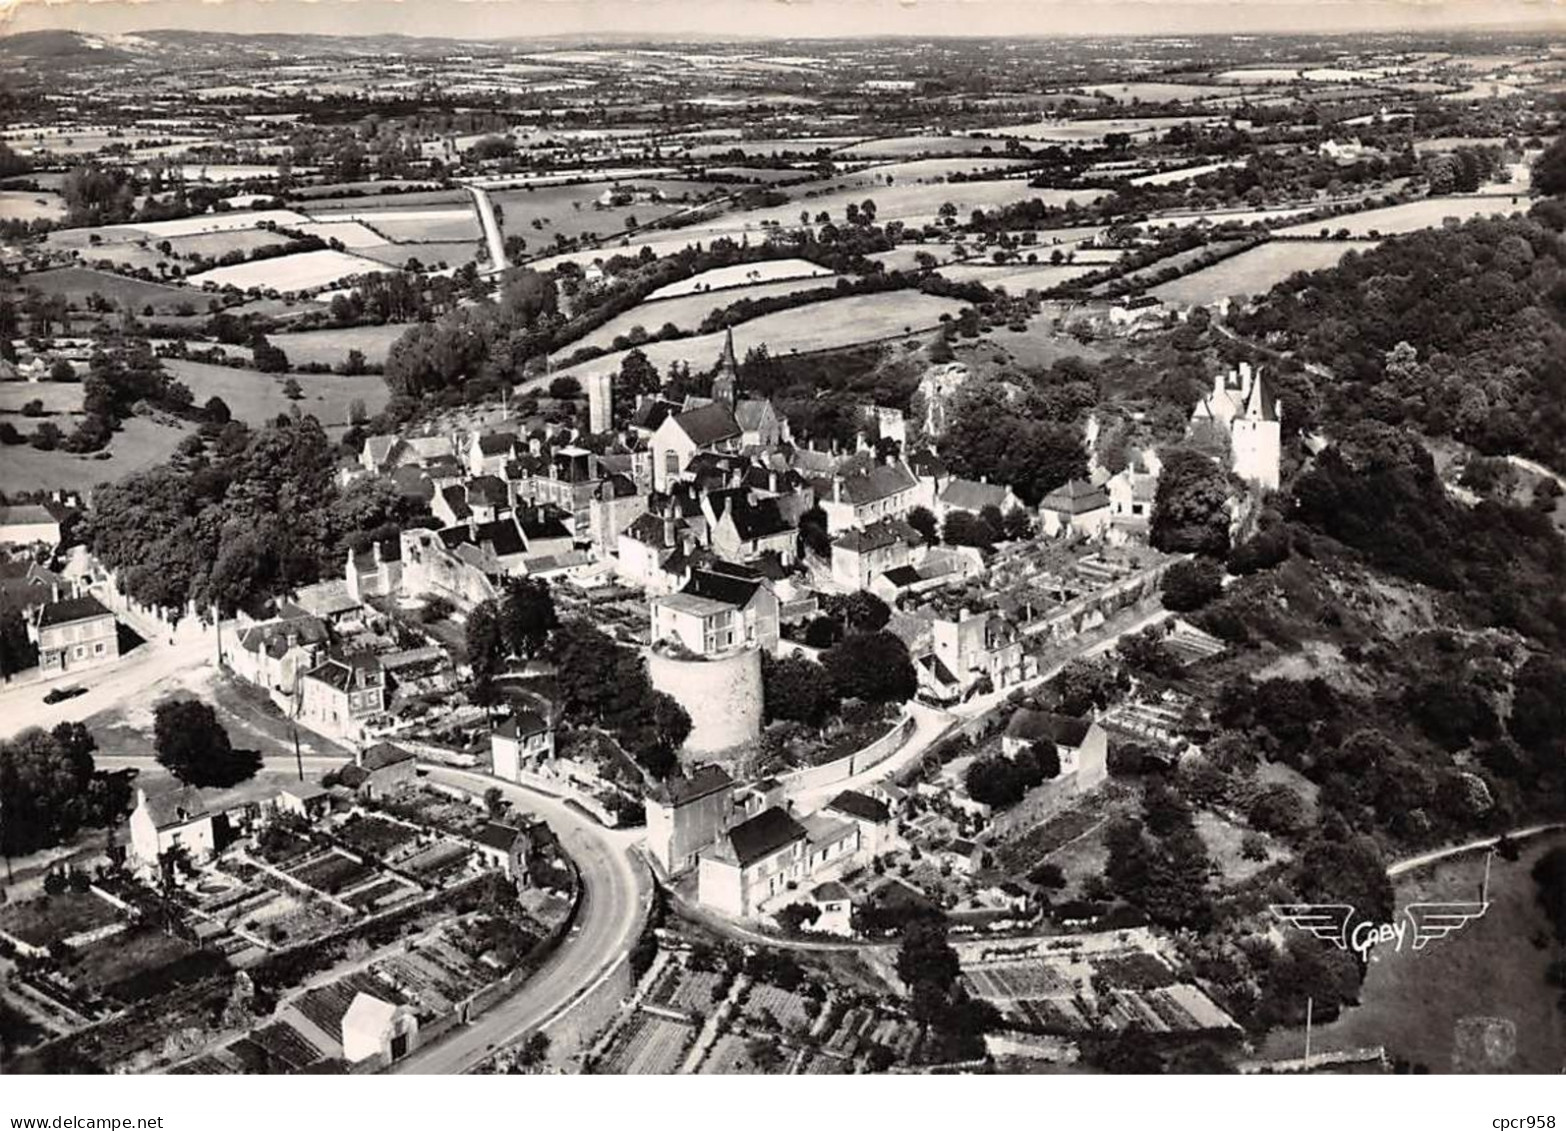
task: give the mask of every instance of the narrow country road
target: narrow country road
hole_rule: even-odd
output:
[[[476,772],[428,765],[429,780],[480,793],[494,785],[517,810],[546,819],[579,869],[585,893],[571,934],[516,993],[467,1026],[460,1028],[398,1063],[392,1071],[402,1074],[458,1074],[470,1069],[492,1051],[539,1029],[548,1034],[550,1026],[569,1014],[580,998],[595,988],[625,962],[644,925],[652,896],[651,876],[630,850],[641,833],[608,829],[558,801]]]
[[[471,185],[464,186],[471,195],[483,229],[491,266],[486,273],[491,274],[505,270],[509,265],[505,252],[503,238],[492,200],[487,190]]]
[[[1547,832],[1566,828],[1566,822],[1551,822],[1510,830],[1503,834],[1480,838],[1461,844],[1434,850],[1398,861],[1387,867],[1388,877],[1395,877],[1450,857],[1461,855],[1496,845],[1503,835],[1515,841],[1526,839]]]

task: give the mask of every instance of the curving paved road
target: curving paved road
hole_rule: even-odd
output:
[[[458,1029],[395,1065],[392,1071],[403,1074],[457,1074],[468,1070],[494,1050],[539,1029],[545,1031],[568,1014],[588,991],[596,988],[623,963],[643,928],[653,891],[649,873],[631,851],[641,832],[607,829],[560,802],[482,774],[446,767],[426,766],[430,780],[480,793],[494,785],[516,809],[545,818],[579,868],[585,892],[572,933],[515,994],[469,1025]]]
[[[492,274],[505,270],[509,265],[505,252],[502,234],[489,193],[484,189],[471,185],[464,186],[471,195],[482,226],[490,257],[490,267],[483,273]]]

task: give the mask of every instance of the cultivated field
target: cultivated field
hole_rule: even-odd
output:
[[[825,191],[835,191],[885,183],[889,176],[892,184],[945,182],[953,174],[971,174],[977,172],[1025,168],[1032,162],[1028,159],[978,154],[973,156],[935,157],[872,166],[858,172],[841,176],[820,186]]]
[[[114,228],[94,229],[107,240],[110,233],[119,230],[128,230],[131,239],[145,236],[155,241],[167,238],[256,227],[268,222],[284,227],[294,227],[307,219],[299,213],[289,210],[276,209],[257,211],[240,211],[209,214],[173,220],[124,225]]]
[[[346,248],[354,251],[368,247],[384,246],[388,242],[386,238],[359,222],[351,220],[324,220],[299,225],[299,230],[305,234],[319,237],[324,240],[336,239]]]
[[[494,192],[491,199],[503,209],[502,225],[507,235],[521,235],[532,245],[542,247],[551,244],[557,235],[573,239],[590,232],[606,236],[625,231],[627,218],[633,217],[642,226],[686,207],[683,203],[669,201],[637,203],[599,208],[598,200],[610,185],[602,182],[577,185],[557,185],[528,189],[507,189]],[[653,179],[630,178],[625,183],[626,187],[656,188],[670,198],[684,196],[692,187],[689,182],[672,182]],[[532,227],[536,219],[541,227]]]
[[[914,135],[870,140],[839,151],[835,156],[842,159],[854,159],[897,158],[923,156],[945,156],[982,153],[987,149],[994,148],[994,143],[978,138],[959,136],[954,137]]]
[[[314,217],[325,219],[337,219],[336,213],[351,213],[373,210],[403,211],[407,210],[467,206],[471,198],[467,192],[459,189],[449,190],[436,190],[395,193],[376,193],[367,195],[311,200],[303,207]],[[324,186],[335,190],[346,186]]]
[[[1151,293],[1169,303],[1184,305],[1210,305],[1229,297],[1261,295],[1297,271],[1313,271],[1335,266],[1347,253],[1368,251],[1375,243],[1347,243],[1340,241],[1307,241],[1291,240],[1265,243],[1201,270],[1153,288]]]
[[[1160,136],[1175,125],[1182,124],[1208,125],[1220,120],[1209,116],[1163,118],[1135,118],[1070,121],[1043,121],[988,128],[978,133],[1025,140],[1074,144],[1095,144],[1111,133],[1127,133],[1137,140],[1143,140],[1155,133]]]
[[[353,249],[358,255],[384,265],[400,269],[406,268],[410,261],[416,261],[424,269],[434,269],[442,264],[454,268],[479,259],[483,240],[474,239],[465,241],[403,244],[386,243]]]
[[[748,156],[774,156],[792,153],[811,155],[822,150],[831,151],[847,147],[866,140],[862,135],[840,136],[800,137],[756,140],[726,140],[714,143],[693,145],[688,150],[689,155],[696,158],[722,156],[737,150]]]
[[[904,291],[833,299],[767,315],[734,327],[735,348],[741,357],[752,347],[765,344],[773,355],[837,348],[935,327],[943,313],[954,316],[964,305],[956,300]],[[676,360],[689,360],[693,366],[714,364],[722,349],[724,336],[717,333],[679,340],[649,344],[641,348],[660,371]],[[616,353],[557,372],[579,376],[590,372],[617,371],[624,353]]]
[[[1134,185],[1160,185],[1180,183],[1190,180],[1227,168],[1243,165],[1245,161],[1221,161],[1180,169],[1170,170],[1134,177],[1129,182]]]
[[[701,292],[715,291],[731,287],[743,287],[753,284],[808,277],[830,275],[829,269],[802,259],[790,258],[713,269],[667,285],[656,290],[649,296],[649,301],[653,301]]]
[[[0,219],[31,221],[39,219],[60,220],[66,215],[66,209],[60,197],[55,193],[23,191],[0,191]]]
[[[406,325],[388,324],[332,329],[277,333],[269,339],[285,352],[293,365],[316,362],[334,365],[346,360],[349,350],[358,349],[371,364],[383,362],[392,343],[410,328]]]
[[[1233,94],[1233,88],[1228,86],[1208,85],[1161,82],[1131,82],[1122,84],[1108,83],[1073,88],[1087,95],[1105,98],[1125,104],[1135,101],[1150,102],[1192,102],[1211,97]]]
[[[343,220],[355,220],[395,243],[448,242],[479,238],[480,232],[479,223],[472,207],[465,208],[377,209],[340,213]]]
[[[77,414],[81,407],[83,396],[83,386],[79,383],[28,382],[8,381],[0,384],[0,413],[19,413],[24,405],[36,400],[41,402],[44,411],[52,415],[65,414]],[[15,422],[24,431],[30,431],[29,423],[26,419]]]
[[[1516,205],[1510,204],[1505,196],[1472,196],[1433,198],[1285,227],[1277,230],[1280,235],[1316,235],[1324,228],[1334,233],[1345,229],[1354,236],[1402,234],[1441,225],[1446,219],[1465,220],[1482,216],[1505,215],[1515,211],[1527,211],[1527,197],[1519,197]]]
[[[160,424],[139,417],[128,420],[114,437],[108,450],[108,458],[75,455],[59,451],[43,452],[26,445],[0,446],[0,480],[8,489],[17,491],[59,488],[68,490],[85,491],[102,482],[115,480],[169,458],[180,441],[187,433],[188,429]]]
[[[615,338],[639,326],[654,335],[666,324],[672,324],[681,330],[695,330],[709,312],[743,300],[755,300],[835,286],[836,276],[786,280],[736,287],[710,293],[691,294],[654,301],[649,300],[614,318],[584,337],[561,350],[558,356],[568,356],[576,350],[587,347],[610,348]]]
[[[297,402],[302,412],[316,416],[324,427],[344,426],[348,423],[349,407],[354,401],[362,401],[370,415],[377,413],[390,397],[386,384],[379,376],[344,377],[333,374],[295,374],[305,396],[298,402],[290,401],[281,390],[285,379],[251,370],[176,359],[164,359],[166,370],[190,387],[197,405],[216,395],[226,403],[235,417],[255,425],[287,412]],[[299,361],[287,338],[313,335],[276,335],[272,340],[289,355],[291,361]],[[335,331],[323,331],[318,333],[347,333]]]
[[[390,267],[366,258],[332,250],[318,250],[215,269],[190,276],[188,281],[197,287],[210,283],[218,287],[231,286],[244,290],[258,288],[283,292],[303,291],[322,288],[354,275],[389,272]]]
[[[98,294],[118,307],[141,313],[149,306],[156,312],[170,312],[188,302],[199,306],[204,299],[190,291],[81,267],[63,267],[24,276],[24,284],[45,294],[58,294],[78,308],[85,309],[89,295]]]
[[[1033,265],[1013,264],[998,266],[975,262],[942,266],[938,272],[952,282],[979,282],[990,288],[1003,287],[1011,294],[1019,294],[1031,288],[1043,291],[1104,268],[1104,264],[1091,262],[1056,265],[1045,263]]]

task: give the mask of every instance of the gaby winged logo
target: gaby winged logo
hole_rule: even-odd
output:
[[[1457,901],[1453,902],[1423,902],[1406,905],[1398,918],[1388,923],[1377,923],[1367,920],[1355,921],[1355,908],[1348,904],[1280,904],[1269,907],[1275,916],[1333,946],[1364,956],[1376,945],[1391,944],[1397,953],[1411,940],[1411,950],[1421,950],[1432,941],[1445,938],[1473,920],[1482,917],[1488,909],[1488,902]]]
[[[1340,949],[1353,952],[1364,958],[1376,945],[1391,944],[1399,954],[1410,940],[1412,950],[1421,951],[1432,941],[1445,938],[1486,913],[1490,905],[1487,894],[1491,859],[1487,857],[1481,897],[1478,901],[1419,902],[1408,904],[1392,922],[1376,923],[1367,919],[1355,920],[1355,906],[1345,903],[1298,903],[1269,905],[1273,914],[1296,928]]]

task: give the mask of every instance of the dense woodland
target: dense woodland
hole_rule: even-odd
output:
[[[1453,436],[1488,453],[1519,453],[1566,470],[1566,248],[1558,232],[1534,220],[1475,221],[1457,227],[1419,232],[1389,241],[1367,253],[1348,256],[1337,268],[1297,275],[1275,289],[1253,312],[1236,315],[1236,328],[1251,338],[1288,350],[1332,375],[1311,371],[1317,387],[1312,417],[1284,417],[1292,428],[1318,423],[1331,433],[1364,419],[1412,426],[1432,436]]]
[[[208,421],[197,434],[183,441],[175,459],[98,489],[83,533],[99,560],[120,571],[125,592],[145,603],[179,610],[189,601],[227,613],[341,571],[347,550],[396,532],[399,523],[415,519],[389,482],[369,479],[339,489],[334,477],[336,451],[315,417],[284,415],[254,431],[238,421]]]

